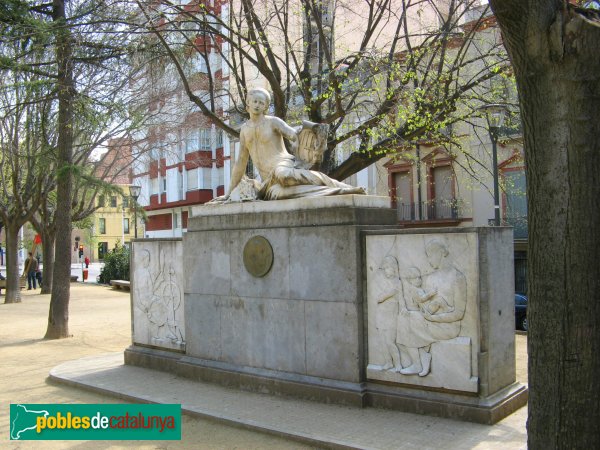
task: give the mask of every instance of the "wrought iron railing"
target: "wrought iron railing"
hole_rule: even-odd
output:
[[[448,219],[453,220],[457,220],[464,217],[461,199],[444,199],[442,200],[435,200],[418,203],[397,203],[397,217],[399,221],[416,221],[439,220]]]

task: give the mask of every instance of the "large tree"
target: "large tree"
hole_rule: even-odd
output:
[[[38,196],[36,202],[14,203],[20,208],[11,210],[11,216],[22,215],[26,206],[28,216],[46,236],[47,254],[51,255],[53,234],[56,238],[54,271],[51,263],[45,264],[52,273],[52,293],[46,338],[69,337],[68,324],[72,220],[80,219],[93,211],[94,189],[88,189],[90,178],[82,167],[89,162],[90,152],[107,138],[123,129],[124,119],[130,114],[125,97],[131,93],[128,81],[131,74],[128,60],[130,35],[126,20],[130,13],[125,3],[118,0],[108,2],[91,0],[73,1],[54,0],[50,2],[36,1],[8,0],[0,5],[0,30],[8,43],[17,43],[18,50],[8,57],[3,53],[0,59],[0,70],[7,73],[36,75],[44,86],[50,86],[51,115],[42,122],[45,129],[52,128],[53,139],[52,150],[53,158],[45,164],[38,164],[41,171],[52,176],[49,186],[56,189],[56,199],[50,202],[47,193]],[[128,118],[124,121],[129,125],[133,122]],[[37,209],[38,215],[31,216]]]
[[[18,235],[20,228],[30,220],[47,192],[47,182],[49,178],[47,170],[47,163],[52,160],[51,150],[46,144],[43,124],[48,116],[51,103],[48,84],[36,74],[25,72],[0,70],[0,219],[5,226],[7,267],[7,284],[5,303],[13,303],[20,302],[18,248]],[[7,58],[13,57],[28,45],[22,42],[3,42],[1,46],[2,57]]]
[[[600,234],[597,227],[600,222],[600,76],[600,16],[597,10],[581,8],[565,0],[490,0],[500,26],[512,61],[518,86],[524,129],[529,219],[528,281],[529,307],[528,315],[529,395],[528,440],[531,449],[578,448],[600,448],[600,302],[597,297],[600,290]],[[580,2],[590,6],[598,6],[598,2]]]

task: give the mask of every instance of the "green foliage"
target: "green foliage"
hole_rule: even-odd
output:
[[[92,216],[86,216],[86,217],[81,219],[81,220],[74,221],[73,224],[74,228],[92,231],[94,224],[94,217]]]
[[[105,264],[99,276],[99,282],[102,283],[107,284],[112,280],[130,280],[130,253],[128,248],[124,247],[117,243],[116,247],[105,256],[104,261]]]

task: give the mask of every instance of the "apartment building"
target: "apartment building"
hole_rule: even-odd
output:
[[[229,139],[188,97],[179,75],[171,62],[164,58],[148,65],[143,75],[134,82],[143,87],[144,95],[140,102],[147,105],[150,113],[154,114],[147,127],[133,136],[133,164],[132,183],[141,187],[141,192],[138,202],[146,211],[146,219],[138,236],[151,238],[180,237],[187,227],[190,206],[205,203],[225,192],[225,187],[229,181],[230,159]],[[205,100],[212,95],[216,105],[216,114],[220,117],[225,117],[230,99],[223,93],[228,81],[228,68],[220,55],[227,50],[227,43],[203,34],[198,30],[193,35],[190,46],[181,62],[185,69],[190,88],[200,99]],[[216,15],[227,15],[228,5],[217,0],[204,3]]]

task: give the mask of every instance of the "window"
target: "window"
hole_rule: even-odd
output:
[[[129,218],[124,218],[123,221],[123,230],[124,234],[129,234],[130,232],[130,222]]]
[[[99,218],[99,233],[102,234],[106,234],[106,223],[105,218]]]
[[[100,195],[98,199],[98,207],[104,207],[105,205],[105,197],[104,195]]]
[[[184,176],[182,172],[177,171],[176,175],[177,179],[177,200],[183,200],[185,199],[184,192],[183,187],[184,189],[184,183],[183,178]]]
[[[206,57],[199,52],[198,52],[193,56],[192,63],[193,67],[196,72],[204,73],[208,73],[208,68],[206,60]]]
[[[110,201],[110,205],[112,208],[116,208],[117,206],[117,197],[115,196],[111,196]]]
[[[219,148],[223,147],[223,130],[218,129],[216,133],[216,147]]]
[[[189,130],[186,137],[186,153],[194,152],[198,150],[199,148],[199,139],[198,130]]]
[[[198,189],[198,169],[194,169],[186,171],[187,177],[187,190],[189,191]]]
[[[163,177],[162,180],[162,191],[160,192],[166,192],[167,188],[167,182],[166,177]]]
[[[203,189],[212,189],[212,168],[201,168],[201,185]]]
[[[392,193],[396,203],[398,220],[410,220],[414,219],[414,206],[411,200],[412,179],[410,171],[404,171],[393,173],[395,192]]]
[[[98,245],[98,258],[99,260],[103,260],[105,256],[108,252],[108,242],[99,242]]]
[[[211,130],[209,129],[203,129],[199,130],[199,137],[200,135],[199,145],[200,149],[206,150],[210,150],[211,148]]]
[[[174,214],[173,212],[173,227],[174,229],[178,229],[179,227],[179,219],[178,221],[179,214],[175,212]]]
[[[505,186],[505,193],[504,197],[505,203],[505,218],[507,223],[513,226],[514,237],[518,239],[521,238],[527,238],[528,234],[527,209],[526,184],[526,179],[524,169],[516,170],[504,171],[503,175]]]
[[[211,129],[199,129],[197,130],[190,130],[187,135],[186,140],[186,153],[194,152],[200,150],[210,150],[212,147],[212,142]]]
[[[123,208],[128,208],[129,206],[129,197],[125,196],[123,196],[123,201],[122,199],[123,204]]]
[[[452,165],[444,165],[442,166],[434,167],[431,172],[433,185],[432,188],[432,200],[429,206],[429,218],[434,219],[451,218],[455,216],[454,211],[455,206]]]

